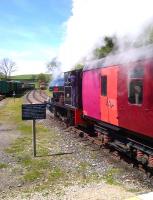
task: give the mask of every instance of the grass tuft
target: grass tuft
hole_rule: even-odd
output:
[[[28,182],[31,182],[32,180],[32,182],[38,179],[39,177],[40,179],[41,173],[41,172],[37,170],[33,169],[33,170],[27,172],[23,177],[24,180]]]
[[[64,173],[59,167],[55,167],[49,174],[49,181],[53,182],[58,180],[63,177],[64,177]]]
[[[118,174],[119,174],[119,169],[115,168],[112,168],[108,170],[104,176],[104,178],[105,182],[111,185],[119,185],[119,184],[116,180],[115,176]]]
[[[0,169],[7,168],[8,166],[8,165],[4,163],[0,163]]]

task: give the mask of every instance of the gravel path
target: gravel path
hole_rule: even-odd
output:
[[[10,189],[15,186],[13,185],[18,185],[18,181],[16,177],[11,175],[13,173],[11,168],[9,168],[10,165],[11,167],[16,165],[15,161],[13,157],[6,153],[5,154],[5,150],[18,136],[19,138],[20,133],[16,131],[15,126],[11,126],[4,124],[0,123],[0,164],[4,164],[8,167],[6,169],[5,167],[1,169],[0,170],[0,192],[1,192],[8,188],[9,189]]]

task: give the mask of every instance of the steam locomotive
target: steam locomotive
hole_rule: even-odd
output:
[[[153,166],[153,46],[149,46],[147,47],[139,48],[124,52],[119,54],[107,56],[106,58],[92,61],[86,64],[83,69],[69,71],[64,73],[64,82],[62,89],[57,86],[53,87],[53,97],[50,104],[52,112],[58,117],[65,121],[68,125],[75,126],[83,126],[90,130],[91,135],[98,138],[103,145],[109,145],[125,153],[132,158],[134,158],[139,162],[145,165],[152,170]]]

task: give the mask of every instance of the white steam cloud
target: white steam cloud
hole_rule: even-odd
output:
[[[62,71],[66,71],[72,68],[79,60],[88,55],[100,39],[106,36],[110,36],[115,35],[120,38],[127,36],[132,38],[136,38],[140,33],[143,28],[150,23],[153,18],[153,14],[152,10],[153,6],[153,0],[73,0],[72,15],[66,23],[67,30],[66,35],[64,42],[61,46],[59,53],[59,59],[62,63]]]

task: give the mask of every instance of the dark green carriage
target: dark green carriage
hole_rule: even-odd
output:
[[[0,94],[6,95],[9,94],[10,90],[10,85],[7,81],[1,80],[0,83]]]
[[[0,94],[2,94],[7,96],[11,96],[14,94],[12,93],[19,94],[23,91],[23,83],[19,81],[9,81],[1,80],[0,83]]]
[[[9,81],[10,86],[10,90],[12,94],[15,92],[15,94],[18,94],[22,92],[23,88],[23,83],[19,81]]]

